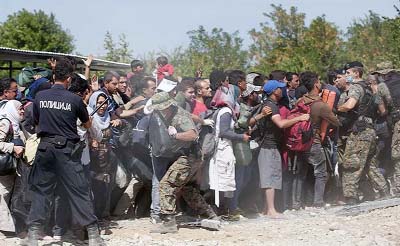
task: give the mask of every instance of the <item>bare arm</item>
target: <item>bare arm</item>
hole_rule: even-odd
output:
[[[378,107],[379,114],[382,116],[386,115],[387,111],[386,110],[385,104],[381,103],[383,104],[379,104]]]
[[[94,56],[90,54],[86,60],[83,60],[83,61],[85,65],[85,74],[84,74],[87,79],[91,78],[90,77],[90,66],[92,62],[94,57],[92,57]]]
[[[90,116],[89,119],[87,122],[83,123],[82,122],[82,126],[86,129],[89,129],[92,125],[92,119]]]
[[[257,122],[258,121],[267,116],[271,114],[272,112],[271,108],[267,106],[264,106],[261,112],[258,114],[254,116],[249,119],[249,123],[248,121],[250,127],[253,127]]]
[[[134,115],[144,108],[145,106],[143,105],[137,108],[126,110],[122,110],[122,111],[119,115],[120,118],[124,118],[129,117]]]
[[[176,139],[179,140],[187,142],[191,142],[197,139],[198,135],[196,131],[193,129],[191,130],[177,133],[175,136]]]
[[[296,123],[300,121],[304,121],[309,120],[309,114],[304,114],[299,116],[292,119],[282,119],[280,115],[278,114],[274,115],[271,118],[275,125],[282,129],[290,127]]]
[[[338,107],[338,111],[341,112],[347,112],[353,109],[356,105],[358,101],[354,98],[349,98],[345,103]]]

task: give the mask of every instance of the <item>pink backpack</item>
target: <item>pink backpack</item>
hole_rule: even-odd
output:
[[[284,138],[285,144],[288,149],[292,151],[304,152],[310,150],[314,139],[313,129],[312,127],[311,120],[306,121],[301,121],[296,123],[284,131]],[[297,103],[295,108],[291,110],[287,118],[287,119],[291,119],[304,114],[309,114],[311,106],[315,101],[309,104],[305,104],[303,100],[301,100]]]

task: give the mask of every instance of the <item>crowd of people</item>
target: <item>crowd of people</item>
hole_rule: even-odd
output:
[[[111,220],[134,218],[149,216],[154,226],[152,233],[172,233],[178,230],[178,213],[213,220],[237,221],[243,216],[257,214],[271,218],[282,218],[284,210],[300,210],[308,206],[322,208],[334,205],[352,205],[365,201],[386,198],[400,194],[400,109],[396,99],[400,97],[400,73],[386,62],[378,65],[376,70],[367,74],[361,62],[349,62],[343,67],[328,73],[326,81],[322,81],[320,75],[310,71],[300,73],[276,70],[267,75],[253,72],[247,74],[239,70],[215,70],[205,79],[199,70],[190,79],[177,76],[167,57],[157,57],[157,70],[151,75],[145,74],[144,63],[133,59],[130,72],[108,71],[102,76],[90,75],[91,57],[84,61],[86,66],[85,75],[77,73],[75,59],[62,57],[50,60],[51,69],[48,75],[34,74],[30,80],[23,83],[12,78],[0,79],[0,231],[13,233],[24,240],[24,245],[37,245],[37,240],[49,238],[60,240],[67,231],[81,232],[86,227],[90,245],[104,245],[98,233],[98,223],[103,230]]]

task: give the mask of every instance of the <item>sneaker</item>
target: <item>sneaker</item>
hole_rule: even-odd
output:
[[[240,215],[241,217],[240,213],[236,212],[232,212],[234,213],[230,213],[226,215],[222,215],[221,218],[222,220],[234,222],[235,221],[239,221],[240,219]]]
[[[158,224],[162,223],[162,221],[159,215],[151,215],[150,218],[151,223],[154,224]]]

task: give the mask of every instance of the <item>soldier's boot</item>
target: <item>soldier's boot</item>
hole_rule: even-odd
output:
[[[346,199],[346,205],[351,205],[349,206],[353,205],[356,205],[360,203],[359,199],[352,197],[348,197],[344,198]]]
[[[206,218],[207,216],[207,219],[216,220],[218,220],[218,217],[214,210],[213,210],[211,206],[210,205],[204,214]]]
[[[391,194],[389,188],[386,187],[386,188],[380,191],[379,190],[379,194],[378,199],[383,200],[383,199],[387,199],[391,197]]]
[[[31,225],[29,228],[28,234],[26,238],[22,240],[21,245],[28,246],[38,246],[38,241],[40,237],[41,232],[40,225]]]
[[[93,224],[87,226],[87,229],[89,241],[89,246],[104,246],[106,245],[103,240],[100,236],[100,235],[97,223],[93,223]]]
[[[155,229],[150,231],[150,233],[158,233],[162,234],[171,233],[177,233],[178,231],[178,230],[175,217],[174,215],[164,215],[162,219],[163,219],[163,222],[157,226],[159,227]]]

